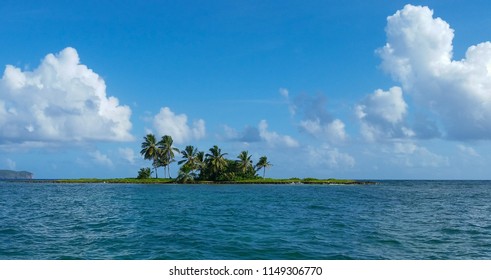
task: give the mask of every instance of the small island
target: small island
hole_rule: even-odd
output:
[[[145,179],[131,178],[111,178],[107,179],[93,178],[81,178],[79,179],[66,179],[42,180],[42,182],[63,183],[83,183],[106,184],[185,184],[189,185],[194,184],[205,184],[228,185],[237,185],[242,184],[255,185],[253,184],[262,185],[363,185],[374,184],[374,182],[369,181],[365,181],[345,179],[336,179],[332,178],[328,179],[304,178],[303,179],[297,178],[282,179],[266,178],[262,178],[247,180],[223,181],[204,181],[196,180],[192,182],[183,183],[171,178],[149,178]]]
[[[239,153],[235,160],[226,158],[228,154],[223,152],[216,144],[206,152],[200,151],[195,147],[190,145],[181,150],[173,146],[173,138],[168,135],[163,136],[159,142],[154,134],[147,134],[141,145],[141,155],[146,160],[150,160],[152,168],[148,167],[141,168],[137,173],[137,177],[127,178],[94,178],[33,180],[33,174],[25,171],[0,170],[0,179],[7,180],[15,180],[44,183],[58,183],[75,184],[80,183],[107,184],[185,184],[189,185],[196,184],[235,185],[243,184],[252,185],[362,185],[375,184],[375,182],[360,180],[328,178],[330,179],[302,178],[293,177],[285,179],[271,178],[266,178],[266,170],[273,166],[266,156],[261,156],[257,163],[253,163],[252,157],[247,150]],[[169,165],[176,161],[176,155],[180,155],[181,159],[176,162],[180,167],[176,178],[171,178]],[[158,170],[163,166],[164,178],[158,178]]]
[[[0,179],[3,180],[21,180],[32,179],[33,177],[33,173],[25,171],[21,171],[5,170],[0,170]]]
[[[146,167],[139,170],[136,178],[126,178],[104,179],[89,178],[77,179],[61,179],[52,181],[59,183],[102,183],[165,184],[318,184],[341,185],[352,185],[373,184],[373,182],[342,179],[291,178],[287,179],[280,179],[266,178],[266,170],[272,166],[266,156],[261,156],[256,164],[254,164],[248,151],[242,151],[234,160],[226,158],[227,153],[223,153],[221,149],[215,145],[206,152],[200,151],[195,147],[190,145],[186,146],[184,150],[180,150],[173,146],[173,140],[171,136],[165,134],[158,143],[154,134],[147,134],[144,139],[141,145],[141,154],[143,158],[152,162],[152,168]],[[169,165],[175,161],[176,154],[181,154],[181,160],[177,161],[180,166],[179,172],[177,178],[171,178],[170,174]],[[163,166],[165,178],[158,178],[158,168]],[[151,178],[153,173],[156,178]],[[258,175],[262,172],[262,176]]]

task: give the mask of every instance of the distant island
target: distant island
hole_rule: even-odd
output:
[[[0,179],[33,179],[33,173],[25,171],[20,171],[4,170],[0,170]]]

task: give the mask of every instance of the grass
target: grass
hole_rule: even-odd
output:
[[[341,184],[345,185],[362,184],[371,184],[372,182],[354,180],[344,179],[336,179],[332,178],[328,179],[304,178],[305,179],[296,178],[284,179],[262,178],[256,178],[258,179],[253,179],[229,181],[195,181],[194,184]],[[87,178],[82,178],[78,179],[63,179],[51,180],[56,183],[107,183],[130,184],[176,184],[175,179],[161,178],[138,179],[134,178],[117,178],[109,179]],[[189,185],[194,183],[185,183]]]
[[[51,181],[58,183],[100,183],[135,184],[166,184],[175,183],[175,179],[159,178],[140,179],[134,178],[115,178],[109,179],[87,178],[81,178],[79,179],[56,179]]]

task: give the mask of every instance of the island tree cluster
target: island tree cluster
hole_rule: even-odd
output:
[[[266,156],[262,156],[256,164],[254,164],[248,151],[242,151],[234,160],[226,158],[227,153],[223,153],[221,149],[215,145],[209,149],[206,153],[191,145],[186,146],[183,150],[174,147],[172,137],[168,135],[163,136],[158,142],[154,134],[147,134],[144,139],[141,145],[141,155],[147,160],[151,160],[156,179],[158,176],[157,172],[159,167],[164,167],[164,176],[170,177],[170,172],[169,168],[170,164],[176,161],[176,156],[180,155],[181,159],[177,162],[180,167],[177,181],[182,182],[192,182],[196,180],[203,181],[227,181],[244,180],[258,178],[258,173],[262,168],[263,172],[263,177],[265,177],[265,172],[271,165]],[[153,171],[149,168],[142,168],[138,173],[138,178],[149,178]]]

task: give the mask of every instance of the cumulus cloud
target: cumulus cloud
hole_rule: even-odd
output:
[[[226,140],[232,141],[236,141],[248,143],[261,142],[267,143],[268,145],[273,147],[278,146],[291,147],[291,148],[300,146],[299,145],[298,141],[291,137],[292,136],[278,134],[277,132],[271,131],[268,130],[268,124],[266,120],[261,120],[257,127],[253,126],[247,126],[244,130],[239,132],[236,130],[228,126],[224,126],[224,135]]]
[[[32,71],[25,71],[8,64],[0,81],[0,143],[48,142],[77,141],[128,141],[133,139],[130,130],[132,126],[130,119],[131,111],[129,107],[120,105],[117,98],[106,95],[106,86],[104,80],[96,73],[85,65],[81,64],[77,51],[72,48],[67,48],[56,54],[48,54],[41,62],[38,68]]]
[[[89,153],[90,156],[95,163],[106,166],[111,167],[113,167],[113,163],[110,158],[106,155],[97,150],[97,151]]]
[[[354,158],[350,154],[340,152],[337,148],[333,148],[326,144],[316,147],[311,146],[307,147],[307,152],[309,159],[311,165],[317,167],[321,166],[325,166],[329,168],[350,168],[354,167],[356,162]]]
[[[425,118],[431,120],[428,125],[422,125],[427,130],[423,134],[432,134],[428,129],[442,130],[447,138],[454,139],[491,139],[491,73],[491,42],[485,42],[469,47],[463,59],[457,61],[453,57],[453,45],[454,31],[446,21],[433,17],[433,11],[426,7],[406,5],[403,9],[388,17],[386,30],[387,44],[377,51],[382,59],[382,68],[389,73],[397,81],[401,83],[404,91],[412,97],[417,105],[430,113],[426,114]],[[439,135],[438,130],[432,135]]]
[[[392,149],[388,151],[392,156],[394,162],[400,165],[407,167],[440,167],[449,165],[449,159],[445,157],[432,152],[425,147],[423,147],[413,142],[409,141],[402,141],[393,143]]]
[[[153,125],[159,135],[168,135],[172,136],[174,141],[178,144],[183,144],[190,140],[195,139],[200,139],[204,137],[206,133],[205,130],[205,124],[204,120],[200,119],[193,122],[191,126],[188,124],[188,120],[187,115],[183,114],[176,114],[167,107],[163,107],[158,114],[154,116],[153,121]]]
[[[384,91],[380,89],[376,90],[373,94],[369,95],[355,107],[355,112],[357,117],[361,122],[361,132],[365,139],[372,141],[382,138],[410,137],[416,135],[413,131],[405,125],[405,117],[407,113],[407,105],[403,97],[402,89],[399,87],[393,87],[388,91]]]
[[[259,133],[259,129],[257,127],[253,126],[247,126],[241,131],[240,132],[233,128],[226,125],[223,126],[224,132],[224,137],[226,140],[233,141],[245,142],[248,143],[259,142],[263,140],[260,135]]]
[[[462,144],[460,144],[456,146],[458,147],[458,148],[462,154],[473,157],[480,157],[479,153],[473,148]]]
[[[290,136],[286,135],[281,135],[275,132],[272,132],[268,130],[268,125],[266,120],[261,120],[258,126],[258,129],[260,138],[270,145],[275,146],[277,145],[289,147],[298,147],[299,143],[294,139]]]
[[[129,163],[134,165],[137,157],[133,149],[129,148],[119,148],[119,150],[118,150],[121,157]]]
[[[330,122],[324,123],[318,118],[312,120],[308,119],[306,120],[300,121],[299,125],[301,129],[307,133],[331,142],[341,142],[347,139],[347,135],[345,129],[345,125],[342,121],[338,119],[334,119],[334,120]]]
[[[342,121],[331,116],[331,115],[327,110],[327,98],[323,95],[319,94],[315,96],[304,95],[299,96],[295,99],[293,107],[302,113],[302,119],[298,124],[300,131],[304,132],[324,141],[334,143],[339,143],[345,141],[348,137],[348,136],[345,130],[345,125]]]

